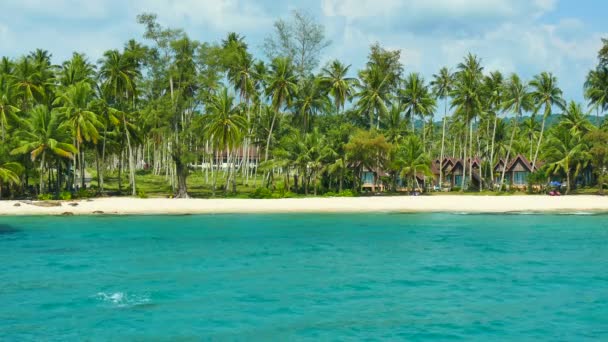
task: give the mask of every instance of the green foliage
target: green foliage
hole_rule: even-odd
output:
[[[148,195],[142,190],[138,190],[137,193],[137,197],[141,199],[149,198],[148,197]]]
[[[72,199],[72,193],[68,191],[62,191],[61,193],[60,191],[58,198],[61,200],[68,201]]]
[[[259,187],[253,192],[249,195],[250,198],[257,199],[266,199],[273,198],[273,194],[271,190],[267,188],[261,187]]]
[[[54,197],[53,194],[49,194],[47,193],[45,194],[39,194],[37,197],[38,200],[45,201],[53,200]]]
[[[96,192],[94,190],[90,189],[82,189],[82,188],[78,190],[75,195],[75,198],[83,199],[87,199],[92,198],[96,196]]]

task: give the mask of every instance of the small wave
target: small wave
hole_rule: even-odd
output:
[[[150,300],[149,296],[145,295],[140,296],[134,295],[130,295],[123,292],[105,293],[107,292],[100,292],[95,295],[95,298],[105,303],[111,304],[117,307],[131,307],[149,304]]]

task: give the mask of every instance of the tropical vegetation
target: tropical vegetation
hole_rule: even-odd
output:
[[[538,169],[537,182],[564,181],[569,192],[578,186],[577,178],[586,169],[592,169],[601,192],[606,179],[608,131],[608,41],[604,39],[597,66],[590,71],[583,86],[586,104],[566,100],[554,73],[542,70],[529,79],[486,69],[481,58],[468,53],[458,65],[443,67],[429,79],[403,65],[400,51],[372,44],[364,68],[355,71],[347,61],[334,60],[320,66],[324,49],[331,43],[325,39],[324,28],[307,15],[296,11],[290,21],[279,20],[264,45],[265,56],[255,57],[242,34],[230,33],[220,42],[198,42],[182,30],[160,26],[155,14],[140,14],[136,20],[146,29],[142,41],[128,40],[122,48],[106,51],[97,62],[81,52],[56,65],[50,52],[39,49],[19,58],[1,57],[0,69],[0,198],[77,196],[144,195],[152,183],[162,190],[157,194],[182,198],[192,196],[225,196],[280,197],[313,194],[351,194],[361,191],[363,172],[375,170],[374,182],[385,183],[391,192],[400,187],[418,188],[418,175],[429,176],[431,161],[451,156],[465,161],[464,174],[458,187],[462,191],[505,190],[505,170],[493,172],[493,164],[522,154]],[[481,182],[473,187],[473,159],[482,160]],[[440,164],[439,184],[446,177]]]

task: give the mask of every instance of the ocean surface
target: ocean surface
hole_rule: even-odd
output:
[[[326,215],[238,215],[122,217],[0,217],[0,341],[189,341],[210,340],[265,341],[426,340],[504,341],[608,341],[608,215],[594,215],[324,214]]]

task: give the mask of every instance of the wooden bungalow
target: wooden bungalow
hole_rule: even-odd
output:
[[[479,158],[467,159],[466,162],[461,159],[456,159],[450,158],[450,163],[447,165],[451,165],[444,169],[444,182],[443,186],[448,185],[451,187],[462,187],[463,178],[464,176],[468,177],[471,171],[469,168],[472,168],[472,183],[468,186],[479,187],[481,180],[479,175],[481,166],[481,162]]]
[[[361,176],[361,180],[362,184],[361,187],[362,191],[369,191],[373,192],[380,191],[384,191],[386,186],[381,182],[380,177],[383,176],[387,176],[388,174],[381,170],[374,170],[364,167]]]
[[[529,160],[523,155],[519,154],[506,165],[505,183],[512,187],[520,189],[525,188],[528,184],[528,178],[531,173],[537,171],[541,165],[541,163],[537,161],[537,165],[533,168]],[[504,164],[500,165],[497,163],[493,169],[498,172],[497,182],[500,182],[500,176],[503,170]]]

